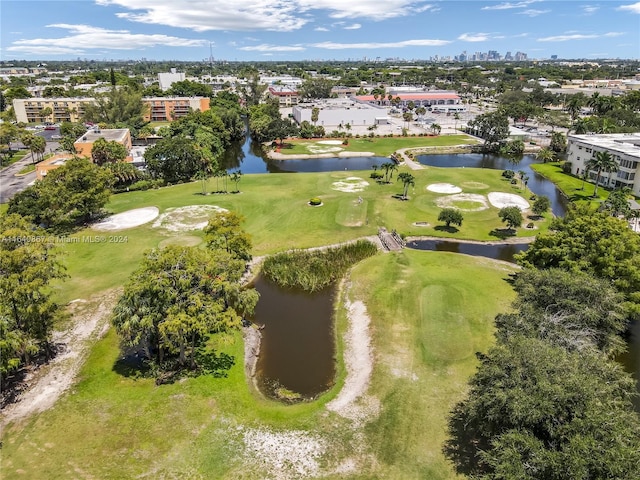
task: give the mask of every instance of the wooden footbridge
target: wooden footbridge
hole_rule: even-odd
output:
[[[386,228],[380,227],[378,232],[378,236],[382,244],[383,248],[387,251],[400,251],[404,247],[406,243],[394,229],[392,232],[388,232]]]

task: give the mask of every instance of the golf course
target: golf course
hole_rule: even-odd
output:
[[[336,385],[315,400],[288,405],[265,398],[254,389],[244,370],[245,349],[241,330],[212,335],[210,346],[235,358],[225,377],[199,376],[160,386],[123,361],[118,337],[109,324],[109,311],[146,250],[172,245],[204,247],[203,227],[212,213],[221,209],[237,212],[245,218],[243,227],[252,238],[254,258],[292,249],[332,245],[376,235],[380,226],[404,236],[450,237],[461,240],[494,241],[533,236],[547,229],[552,215],[536,217],[527,209],[532,194],[523,185],[506,180],[498,170],[430,167],[409,172],[415,177],[405,201],[397,174],[409,171],[400,166],[387,184],[369,178],[373,171],[244,175],[238,185],[229,185],[229,193],[203,195],[200,181],[157,189],[113,195],[107,207],[109,214],[123,214],[139,208],[142,225],[121,229],[86,228],[56,242],[69,278],[54,285],[57,301],[66,305],[69,313],[60,330],[86,325],[79,355],[66,357],[55,366],[76,374],[55,404],[21,415],[14,415],[5,427],[2,449],[2,478],[95,479],[150,478],[229,479],[370,478],[417,479],[459,479],[442,453],[449,411],[464,395],[477,363],[476,354],[492,346],[495,314],[508,311],[514,294],[508,280],[516,265],[457,254],[411,250],[376,255],[357,264],[342,282],[335,301]],[[494,199],[518,197],[524,217],[523,226],[507,232]],[[457,207],[464,215],[463,225],[446,227],[437,217],[445,207]],[[357,397],[343,398],[355,375],[363,390]],[[210,192],[221,190],[211,178],[205,188]],[[310,206],[310,198],[320,198],[321,205]],[[49,374],[45,365],[39,375]]]

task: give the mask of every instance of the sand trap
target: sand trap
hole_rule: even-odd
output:
[[[456,208],[462,211],[472,212],[485,210],[489,208],[487,200],[483,195],[475,194],[468,194],[462,193],[460,194],[452,195],[445,197],[440,197],[435,200],[438,207],[445,208]],[[478,205],[477,207],[467,208],[462,208],[456,203],[468,203],[472,202]]]
[[[370,184],[363,179],[359,177],[347,177],[346,179],[332,183],[332,189],[335,190],[347,193],[361,192]]]
[[[344,142],[340,140],[323,140],[325,141],[320,141],[316,142],[317,144],[330,145],[340,145]]]
[[[132,228],[142,225],[151,221],[158,217],[159,211],[158,207],[145,207],[143,208],[133,209],[128,211],[113,215],[101,221],[94,224],[92,228],[102,231],[114,231]]]
[[[310,145],[306,147],[308,151],[314,154],[332,153],[336,152],[340,152],[344,149],[336,146],[332,147],[326,147]]]
[[[522,210],[527,210],[530,206],[528,202],[525,199],[518,195],[502,192],[491,192],[487,194],[490,204],[497,208],[502,208],[511,206],[515,206]]]
[[[176,208],[168,208],[153,224],[153,228],[162,228],[168,231],[175,232],[198,230],[203,229],[208,223],[209,219],[213,213],[220,212],[226,212],[227,210],[218,206],[208,205],[193,205]]]
[[[426,189],[432,192],[438,193],[449,194],[454,194],[461,193],[462,189],[452,184],[446,183],[434,183],[436,184],[431,184],[426,187]]]

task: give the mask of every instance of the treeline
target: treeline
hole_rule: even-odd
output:
[[[525,268],[515,275],[513,283],[517,295],[512,313],[498,315],[496,322],[497,343],[487,354],[478,354],[481,363],[471,381],[469,394],[452,410],[444,453],[453,462],[457,472],[475,479],[634,479],[640,477],[640,419],[631,402],[637,394],[634,380],[613,358],[626,349],[622,338],[629,321],[638,321],[640,274],[640,238],[630,230],[624,221],[584,209],[571,212],[563,219],[556,220],[548,233],[542,234],[518,260]]]
[[[349,268],[356,263],[377,253],[377,247],[369,241],[363,240],[335,248],[329,248],[325,250],[297,250],[289,252],[285,252],[270,256],[264,261],[262,271],[266,277],[282,287],[291,288],[297,288],[311,292],[323,289],[343,276]]]

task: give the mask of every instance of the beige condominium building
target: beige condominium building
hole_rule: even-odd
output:
[[[23,99],[13,99],[13,105],[17,121],[24,123],[34,123],[51,122],[56,123],[65,121],[76,122],[80,120],[84,114],[84,106],[89,103],[94,103],[96,99],[89,97],[81,97],[67,98],[63,97],[55,98],[49,98],[34,97]]]
[[[141,100],[148,106],[144,118],[145,121],[171,121],[187,115],[190,111],[194,110],[205,111],[210,109],[210,99],[207,97],[145,97]]]
[[[585,172],[586,166],[590,159],[594,158],[597,152],[609,152],[618,165],[618,172],[601,172],[599,184],[612,188],[629,187],[632,191],[633,195],[640,196],[640,132],[637,133],[617,134],[602,134],[568,135],[568,160],[571,164],[571,173],[581,177]],[[591,169],[588,173],[588,178],[595,180],[597,176],[597,172]]]

